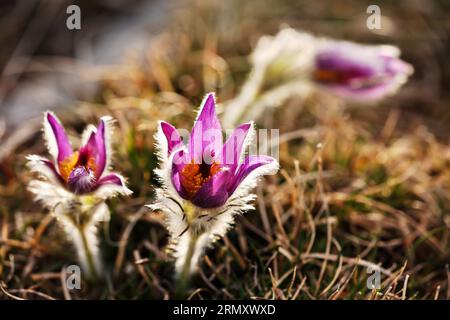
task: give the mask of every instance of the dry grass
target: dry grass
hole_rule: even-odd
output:
[[[257,210],[238,218],[235,228],[206,255],[188,296],[193,299],[269,299],[450,299],[450,162],[448,97],[435,98],[436,88],[424,87],[424,79],[428,79],[425,59],[412,43],[402,47],[417,68],[416,76],[400,95],[378,106],[359,108],[345,105],[329,97],[313,96],[304,101],[293,98],[275,112],[268,112],[259,122],[259,127],[280,128],[280,159],[282,170],[277,176],[268,176],[258,188]],[[320,8],[305,7],[303,20],[293,12],[287,20],[281,18],[289,6],[275,6],[270,23],[264,23],[268,12],[259,6],[248,20],[234,24],[253,7],[251,2],[222,19],[222,24],[213,23],[219,15],[219,5],[200,4],[175,11],[171,27],[154,40],[153,51],[137,58],[133,55],[122,65],[100,73],[103,87],[97,101],[84,102],[71,112],[60,115],[71,133],[79,133],[86,122],[94,122],[98,115],[110,114],[118,120],[115,148],[115,167],[129,178],[130,188],[135,192],[133,198],[111,200],[112,221],[102,229],[103,247],[111,275],[103,286],[84,283],[80,291],[65,291],[63,267],[74,262],[63,234],[50,215],[34,202],[25,187],[31,177],[24,168],[25,154],[46,152],[38,131],[30,130],[9,149],[0,165],[0,211],[0,297],[36,299],[84,299],[99,298],[122,299],[170,299],[174,291],[173,270],[169,255],[164,251],[167,235],[162,225],[160,215],[141,208],[153,198],[153,170],[156,164],[153,147],[153,134],[158,120],[163,119],[183,128],[189,128],[194,116],[194,110],[205,92],[217,90],[219,102],[233,97],[249,70],[245,57],[258,34],[275,31],[281,21],[300,27]],[[339,24],[332,18],[352,13],[347,7],[330,7],[329,18],[311,24],[310,29],[326,32],[330,24]],[[366,288],[367,268],[375,265],[381,268],[381,289],[372,291]],[[351,26],[343,23],[332,35],[363,39],[366,35],[349,31]],[[405,30],[431,32],[417,20],[405,23]],[[394,33],[386,41],[405,44],[407,40]],[[392,16],[406,14],[391,8],[387,8]],[[424,44],[434,47],[432,38]]]

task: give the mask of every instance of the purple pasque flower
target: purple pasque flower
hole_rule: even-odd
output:
[[[394,93],[406,82],[408,78],[413,72],[412,66],[400,59],[399,56],[400,52],[398,48],[386,45],[376,46],[369,46],[343,41],[338,41],[324,40],[318,47],[315,57],[315,68],[312,75],[315,82],[337,95],[342,97],[360,101],[370,101],[377,100]]]
[[[264,155],[245,155],[245,149],[251,142],[254,132],[253,122],[243,124],[237,127],[224,143],[221,125],[216,115],[214,94],[210,93],[203,99],[198,116],[190,133],[182,136],[188,136],[186,146],[183,142],[181,132],[167,122],[161,122],[156,136],[160,166],[155,172],[162,186],[156,190],[156,202],[147,206],[153,210],[160,210],[165,213],[165,222],[171,238],[170,246],[176,260],[175,265],[178,275],[182,278],[196,269],[200,257],[205,247],[225,234],[229,227],[233,224],[235,215],[253,209],[252,201],[256,198],[252,191],[261,176],[275,173],[278,169],[278,163],[274,158]]]
[[[30,184],[30,190],[35,193],[37,197],[52,206],[64,198],[70,198],[83,195],[93,195],[103,199],[118,194],[130,195],[131,191],[127,188],[123,177],[117,173],[109,172],[111,152],[110,145],[110,138],[113,119],[107,116],[101,118],[98,127],[90,126],[83,132],[82,145],[77,151],[73,150],[62,124],[52,112],[46,112],[44,118],[44,134],[48,149],[52,157],[50,160],[36,155],[27,156],[29,166],[31,170],[40,173],[44,180],[33,180]]]
[[[258,120],[267,108],[272,108],[280,106],[290,97],[295,96],[304,99],[318,89],[323,92],[333,94],[344,99],[359,102],[370,102],[378,100],[393,94],[405,83],[413,71],[413,67],[399,58],[400,50],[396,47],[388,45],[363,45],[351,42],[315,36],[309,33],[285,27],[273,36],[266,35],[260,38],[250,57],[252,69],[239,94],[233,99],[227,102],[223,115],[224,125],[228,127],[247,119]]]
[[[246,123],[237,127],[224,143],[221,125],[216,114],[215,107],[214,94],[210,93],[204,99],[197,118],[190,134],[187,146],[183,144],[181,137],[176,128],[165,122],[160,122],[160,129],[164,139],[163,143],[168,147],[163,151],[170,162],[170,181],[177,194],[184,200],[189,201],[197,207],[205,209],[212,209],[221,207],[230,199],[238,188],[251,173],[262,167],[269,167],[273,169],[278,167],[277,161],[271,157],[263,155],[251,155],[243,158],[244,149],[253,134],[253,123]]]

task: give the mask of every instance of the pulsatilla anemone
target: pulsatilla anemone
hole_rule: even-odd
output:
[[[234,216],[253,208],[252,202],[256,196],[251,192],[261,176],[275,173],[278,169],[278,162],[272,157],[265,155],[246,155],[246,149],[252,140],[254,133],[253,122],[245,123],[235,128],[224,143],[222,128],[216,113],[214,94],[210,93],[203,100],[197,118],[185,144],[179,131],[169,123],[161,121],[156,137],[159,154],[160,166],[155,172],[161,183],[161,188],[156,190],[156,201],[148,207],[164,212],[166,224],[170,234],[172,251],[176,259],[176,268],[179,275],[189,273],[195,270],[200,254],[207,245],[225,234],[227,230],[234,222]]]
[[[44,134],[51,160],[35,155],[27,156],[31,170],[40,173],[44,180],[32,182],[30,186],[39,198],[45,202],[57,201],[58,195],[63,196],[92,194],[101,198],[106,198],[117,193],[127,195],[132,192],[126,187],[123,176],[109,171],[111,154],[110,139],[113,118],[106,116],[101,118],[98,127],[88,126],[85,130],[82,137],[82,146],[75,152],[62,125],[55,115],[50,112],[46,112],[44,118]]]
[[[112,128],[112,117],[101,117],[98,127],[88,126],[83,133],[82,144],[78,151],[74,151],[63,127],[55,115],[50,112],[46,112],[44,118],[44,135],[51,158],[50,160],[37,155],[31,155],[27,156],[29,168],[40,175],[38,179],[31,180],[28,187],[35,196],[36,200],[40,201],[46,206],[61,225],[75,246],[79,261],[87,277],[95,280],[104,275],[102,262],[98,244],[97,229],[99,222],[109,220],[109,210],[104,199],[120,194],[128,195],[132,192],[127,188],[123,177],[117,173],[109,172],[111,154],[110,139]]]
[[[180,198],[181,202],[188,201],[200,209],[214,209],[222,207],[230,201],[240,186],[247,183],[246,179],[258,169],[265,168],[255,173],[267,174],[277,170],[278,164],[274,158],[264,155],[252,155],[244,156],[245,148],[250,142],[254,134],[254,127],[252,122],[242,124],[235,129],[224,143],[221,125],[215,111],[214,95],[212,93],[207,95],[203,101],[197,118],[188,139],[187,145],[183,145],[183,140],[175,127],[166,122],[160,122],[160,131],[158,136],[163,166],[168,172],[156,171],[170,178],[163,181],[171,191],[174,198]]]

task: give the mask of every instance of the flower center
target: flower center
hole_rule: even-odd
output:
[[[69,177],[67,182],[69,187],[74,193],[79,194],[90,192],[96,183],[96,179],[93,171],[90,169],[83,166],[78,166],[72,170]]]
[[[337,70],[319,69],[314,72],[313,77],[318,82],[326,84],[333,84],[346,85],[356,89],[367,88],[378,85],[378,84],[382,83],[384,79],[383,76],[365,76],[359,72],[354,70],[346,70],[348,71]]]
[[[90,171],[95,172],[95,160],[93,156],[88,153],[85,149],[80,149],[80,151],[76,151],[71,155],[66,158],[58,164],[60,174],[64,181],[68,182],[74,171],[81,167],[85,169],[85,171],[90,172]]]
[[[191,163],[185,164],[181,172],[181,177],[180,181],[182,186],[188,195],[190,199],[195,196],[195,195],[205,182],[206,182],[213,176],[221,170],[221,167],[218,163],[214,162],[211,164],[207,164],[203,161],[201,164],[197,164],[191,161]]]
[[[78,161],[79,155],[78,157],[78,152],[74,152],[74,153],[63,160],[59,162],[58,166],[59,166],[60,175],[61,175],[63,179],[67,182],[71,173],[73,169],[76,165]]]
[[[347,72],[338,71],[336,70],[319,69],[314,72],[314,73],[313,77],[316,81],[324,83],[334,83],[343,84],[347,83],[352,79],[352,75]]]

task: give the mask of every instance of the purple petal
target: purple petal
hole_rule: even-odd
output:
[[[214,175],[209,180],[205,182],[192,199],[192,203],[197,206],[203,208],[214,208],[222,206],[226,202],[229,197],[229,194],[226,187],[229,182],[230,175],[229,171],[221,171]]]
[[[105,125],[104,120],[101,120],[98,127],[96,132],[91,132],[91,133],[87,142],[84,146],[80,148],[79,152],[79,156],[78,165],[82,165],[84,166],[89,165],[93,166],[94,171],[96,178],[99,178],[105,170],[107,156],[107,152],[105,140]]]
[[[85,166],[92,165],[96,166],[96,161],[98,150],[96,140],[95,132],[91,132],[91,133],[88,140],[84,146],[83,146],[79,149],[79,153],[77,165]]]
[[[64,181],[60,174],[58,172],[55,166],[51,161],[45,160],[41,160],[42,163],[51,170],[51,171],[55,176],[55,177],[59,182],[64,183]]]
[[[182,140],[176,128],[167,122],[161,121],[160,124],[161,129],[166,139],[168,148],[167,152],[167,156],[170,155],[173,149],[182,143]]]
[[[382,57],[383,64],[383,69],[377,75],[373,77],[373,80],[369,79],[366,81],[367,85],[356,86],[352,85],[332,85],[328,87],[336,94],[356,101],[372,101],[380,99],[394,92],[398,87],[402,85],[408,75],[412,74],[412,67],[408,64],[401,60],[393,57]]]
[[[105,120],[101,119],[99,125],[95,134],[96,154],[95,159],[95,173],[96,177],[100,177],[104,171],[105,169],[107,157],[107,151],[105,137]]]
[[[376,65],[372,65],[377,61],[365,61],[360,58],[362,57],[353,56],[352,53],[341,50],[338,49],[334,51],[331,49],[326,51],[320,52],[316,57],[316,66],[319,70],[338,71],[343,72],[348,78],[361,77],[369,77],[375,74],[376,70]]]
[[[234,129],[232,133],[224,144],[222,152],[222,159],[221,163],[230,166],[230,170],[234,172],[239,163],[240,158],[243,151],[243,146],[246,138],[249,132],[252,127],[253,123],[245,123]]]
[[[345,43],[334,43],[330,45],[316,55],[316,71],[314,75],[316,81],[321,84],[334,93],[343,97],[355,100],[376,100],[392,93],[401,86],[412,72],[412,67],[397,57],[398,50],[392,47],[389,53],[385,47],[372,47]]]
[[[29,155],[28,157],[27,155],[28,164],[32,170],[33,171],[41,173],[45,176],[52,181],[58,182],[62,184],[66,184],[65,183],[62,177],[55,166],[54,163],[46,159],[39,156],[33,155]]]
[[[181,184],[181,180],[180,173],[181,175],[182,166],[180,165],[174,165],[176,164],[172,165],[172,175],[171,173],[172,184],[175,189],[180,196],[181,197],[184,199],[189,199],[189,196],[185,191],[182,185]]]
[[[107,175],[98,180],[98,186],[106,184],[115,184],[119,186],[124,186],[124,185],[121,178],[117,175],[113,173],[111,173]]]
[[[217,156],[217,153],[221,151],[223,143],[222,130],[220,122],[216,115],[214,98],[214,94],[210,93],[204,99],[197,119],[190,134],[188,148],[191,158],[197,163],[201,163],[203,159],[206,163],[211,163],[213,159]]]
[[[186,153],[182,150],[181,150],[175,154],[174,155],[172,163],[171,179],[172,183],[173,186],[179,195],[184,199],[189,199],[189,195],[188,194],[184,189],[181,184],[181,177],[180,175],[183,168],[185,164],[190,162],[187,158],[187,157]]]
[[[187,197],[187,193],[186,195],[181,185],[180,176],[180,171],[178,167],[174,165],[172,169],[171,179],[173,186],[177,192],[181,197],[186,199]]]
[[[46,120],[50,126],[56,142],[57,148],[57,159],[58,163],[62,161],[68,157],[73,153],[72,148],[69,141],[64,129],[56,117],[51,113],[47,112],[45,116]]]
[[[244,162],[240,165],[232,181],[229,185],[228,189],[228,193],[231,195],[249,174],[259,167],[272,163],[275,159],[269,156],[262,155],[256,156],[257,155],[252,155],[245,158]]]

